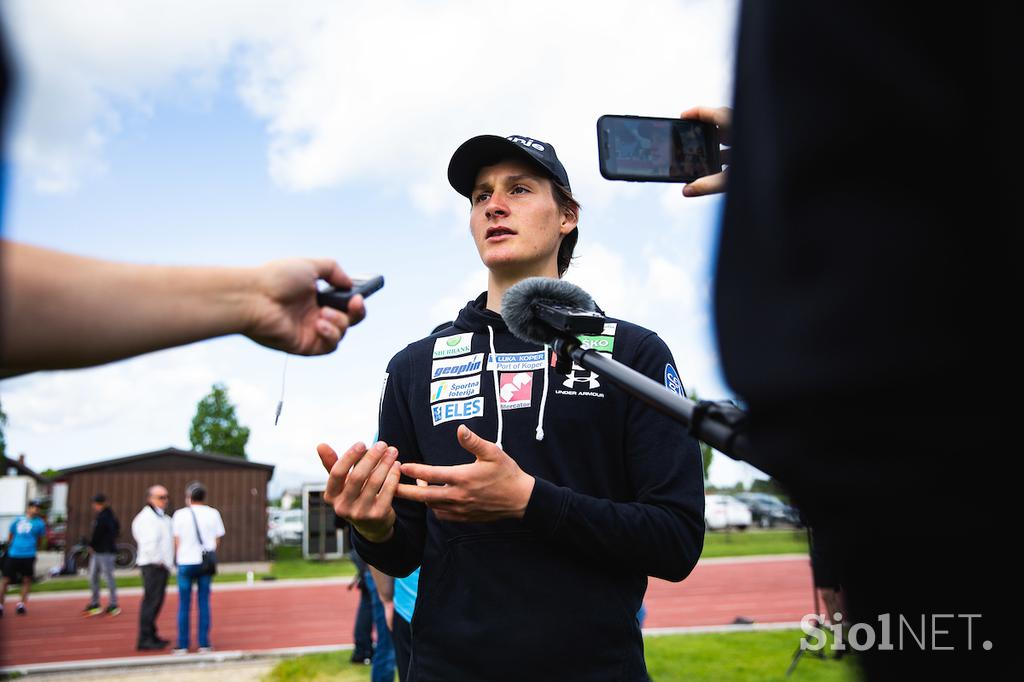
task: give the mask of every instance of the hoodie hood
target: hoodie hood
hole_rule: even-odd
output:
[[[468,331],[477,332],[486,332],[490,326],[496,333],[508,333],[508,328],[501,315],[487,308],[488,295],[486,291],[479,295],[476,299],[469,301],[459,313],[454,323],[455,327]]]

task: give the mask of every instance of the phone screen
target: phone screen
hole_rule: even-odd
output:
[[[602,175],[607,178],[645,181],[688,182],[720,171],[716,130],[698,121],[626,116],[602,116],[598,122],[599,153]]]

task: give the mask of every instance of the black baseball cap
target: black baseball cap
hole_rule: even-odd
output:
[[[557,157],[553,145],[525,135],[512,135],[505,137],[494,135],[482,135],[470,139],[458,147],[451,159],[448,170],[448,179],[454,189],[467,198],[471,198],[472,192],[479,169],[510,158],[525,160],[541,167],[548,176],[569,189],[570,185],[566,170]]]

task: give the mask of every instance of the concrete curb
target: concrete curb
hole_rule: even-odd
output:
[[[353,644],[341,644],[248,651],[216,651],[208,653],[192,653],[181,655],[166,654],[162,655],[97,659],[87,659],[72,661],[18,665],[0,669],[0,676],[65,673],[88,671],[174,666],[191,666],[203,663],[220,663],[267,658],[285,658],[309,654],[351,650]]]

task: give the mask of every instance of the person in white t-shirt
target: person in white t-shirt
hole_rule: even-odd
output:
[[[144,593],[140,607],[139,630],[137,642],[137,650],[159,650],[167,646],[170,642],[157,636],[156,621],[163,604],[169,573],[175,563],[172,521],[166,512],[170,495],[165,487],[155,484],[147,490],[146,504],[132,521],[132,534],[138,547],[137,564],[140,568],[143,580]]]
[[[178,574],[179,601],[178,614],[178,642],[173,654],[187,654],[190,643],[189,623],[193,583],[198,584],[197,599],[199,612],[198,635],[198,649],[200,653],[213,650],[209,641],[210,615],[210,586],[213,578],[212,574],[200,575],[204,552],[215,552],[225,531],[220,513],[205,503],[207,491],[200,483],[195,482],[186,487],[186,507],[176,511],[173,517],[173,528]]]

